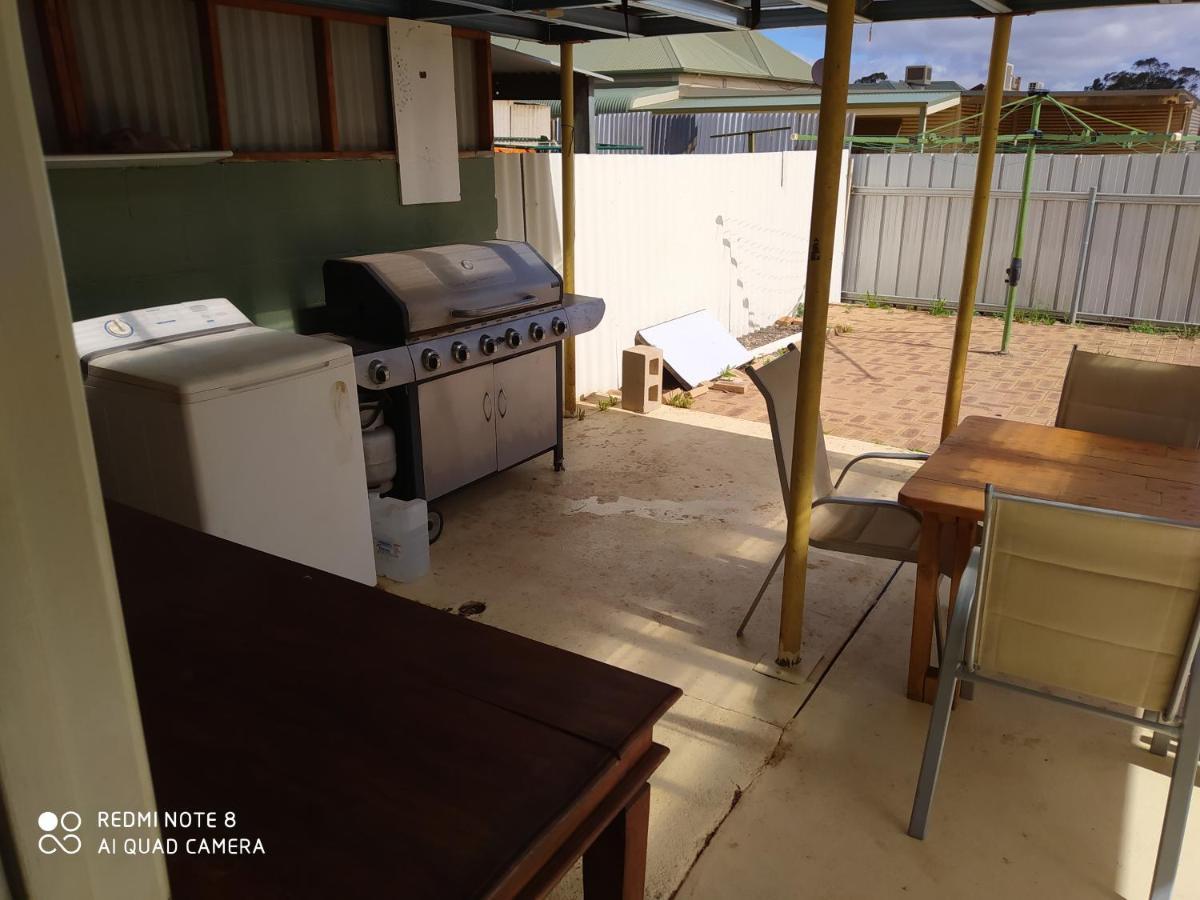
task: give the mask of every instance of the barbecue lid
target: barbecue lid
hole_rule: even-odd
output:
[[[452,329],[562,303],[562,278],[528,243],[495,240],[351,257],[326,262],[323,269],[327,304],[334,313],[335,327],[350,335],[372,340],[402,343],[421,334]]]

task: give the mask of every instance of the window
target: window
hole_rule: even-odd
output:
[[[121,153],[227,149],[244,158],[355,156],[393,152],[394,140],[385,17],[270,0],[20,0],[23,33],[46,152]],[[490,39],[485,33],[454,29],[454,65],[459,148],[463,151],[491,150]]]

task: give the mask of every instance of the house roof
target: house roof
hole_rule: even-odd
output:
[[[894,92],[932,91],[941,92],[964,92],[965,88],[957,82],[949,80],[938,80],[927,83],[899,81],[885,81],[869,84],[851,83],[849,89],[851,93]]]
[[[712,33],[674,35],[650,38],[589,41],[576,47],[574,60],[577,67],[609,75],[650,74],[662,75],[687,73],[807,83],[812,81],[810,64],[757,31],[725,31]],[[557,62],[559,48],[535,42],[493,37],[494,44]]]

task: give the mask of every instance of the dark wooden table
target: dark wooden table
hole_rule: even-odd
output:
[[[950,595],[952,605],[960,577],[976,539],[977,524],[983,519],[986,484],[1019,495],[1200,523],[1200,450],[1167,446],[1091,433],[993,418],[968,416],[904,485],[899,494],[900,501],[922,512],[923,524],[919,551],[907,690],[909,698],[932,703],[936,694],[937,670],[929,665],[943,531],[953,529],[955,562]]]
[[[652,741],[652,726],[681,694],[674,687],[112,504],[107,514],[158,810],[219,811],[223,824],[215,830],[163,831],[165,838],[259,838],[264,855],[172,854],[167,859],[173,898],[536,898],[549,890],[582,854],[587,898],[630,898],[643,896],[650,776],[668,752]],[[232,828],[223,826],[226,811],[237,817]]]

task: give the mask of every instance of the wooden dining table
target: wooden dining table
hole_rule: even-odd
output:
[[[668,752],[653,740],[653,726],[681,695],[676,687],[111,503],[107,515],[139,707],[158,810],[199,815],[176,825],[163,818],[161,836],[177,842],[177,852],[163,851],[175,900],[313,900],[392,897],[419,900],[496,900],[543,897],[581,856],[586,900],[639,900],[643,897],[651,776]],[[116,838],[149,838],[144,831],[123,831]]]
[[[1151,443],[1074,430],[978,416],[967,417],[902,487],[898,499],[922,514],[907,686],[910,699],[931,703],[936,695],[937,668],[930,665],[941,562],[952,545],[951,607],[983,517],[986,485],[1020,495],[1200,524],[1200,450]]]

